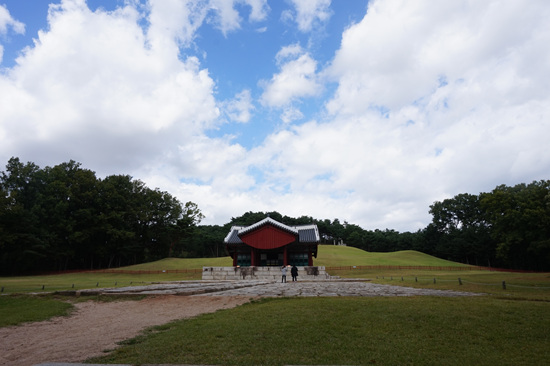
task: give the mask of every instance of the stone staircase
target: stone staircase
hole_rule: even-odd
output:
[[[281,267],[276,266],[266,267],[250,266],[252,267],[203,267],[202,280],[257,280],[280,281],[282,276]],[[337,279],[338,277],[327,274],[324,266],[299,266],[298,269],[298,281],[313,281]],[[293,281],[290,272],[290,268],[287,269],[287,281]]]

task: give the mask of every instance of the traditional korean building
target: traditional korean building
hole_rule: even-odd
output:
[[[285,265],[308,266],[313,266],[313,257],[317,257],[318,246],[320,238],[317,226],[313,224],[309,225],[289,226],[268,217],[250,226],[233,226],[224,241],[227,250],[233,261],[233,266],[247,267],[252,266],[281,266]]]

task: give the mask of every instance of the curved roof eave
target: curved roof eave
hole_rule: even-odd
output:
[[[238,233],[239,236],[247,233],[254,230],[267,224],[270,224],[278,228],[288,232],[294,235],[298,235],[299,234],[298,230],[294,228],[281,223],[269,217],[266,218],[254,224],[247,227],[241,228]]]

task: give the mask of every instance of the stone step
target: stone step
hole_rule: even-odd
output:
[[[280,280],[282,276],[281,267],[260,267],[257,266],[253,267],[203,267],[202,278],[204,280]],[[302,266],[298,268],[298,279],[303,280],[330,280],[331,276],[326,273],[324,266]],[[290,268],[287,269],[287,278],[291,280]]]

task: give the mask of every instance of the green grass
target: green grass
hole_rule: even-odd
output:
[[[436,271],[384,269],[369,270],[348,268],[341,270],[330,269],[330,274],[346,278],[366,278],[379,283],[420,287],[433,287],[441,289],[448,289],[489,293],[507,296],[515,296],[550,300],[550,273],[519,273],[480,271],[476,270]],[[155,273],[134,274],[122,273],[103,273],[99,271],[44,276],[0,277],[0,285],[3,289],[3,294],[18,293],[63,291],[101,287],[115,287],[146,284],[151,282],[193,280],[199,280],[202,272],[172,273],[161,271],[200,269],[205,266],[231,266],[231,260],[228,256],[220,258],[187,258],[183,259],[169,258],[154,262],[121,268],[120,270],[159,271]],[[328,245],[321,245],[314,264],[327,267],[380,265],[395,266],[432,266],[453,267],[458,269],[469,267],[463,264],[447,261],[415,251],[402,251],[390,253],[371,253],[356,248]],[[502,281],[506,281],[507,289],[502,291]],[[462,286],[457,285],[459,276],[463,282]],[[432,284],[436,277],[436,285]]]
[[[314,265],[330,267],[337,266],[391,265],[396,266],[402,265],[413,266],[449,266],[466,267],[467,265],[441,259],[419,252],[411,250],[384,253],[374,252],[368,252],[357,248],[329,245],[320,245],[318,248],[318,256],[314,261]]]
[[[0,327],[16,325],[27,322],[35,322],[49,319],[54,316],[59,316],[68,315],[73,308],[72,304],[47,297],[40,297],[22,295],[18,296],[0,296]]]
[[[158,273],[130,274],[126,273],[105,273],[98,271],[37,276],[0,277],[0,286],[5,294],[14,293],[43,292],[49,292],[96,288],[97,287],[116,287],[136,285],[141,285],[145,283],[168,281],[197,280],[201,279],[201,272],[176,273],[162,272],[164,270],[185,270],[200,269],[204,266],[228,266],[232,264],[230,257],[216,258],[184,259],[169,258],[158,261],[120,268],[121,271],[158,271]]]
[[[153,282],[164,281],[174,281],[186,279],[186,274],[158,274],[136,275],[94,272],[85,272],[81,273],[74,273],[54,275],[36,276],[8,277],[4,277],[0,278],[0,286],[4,287],[4,293],[34,293],[64,291],[83,289],[89,289],[99,287],[117,287],[135,285],[141,285]]]
[[[346,270],[332,270],[330,275],[337,275],[343,278],[355,278],[368,279],[375,283],[390,285],[471,292],[489,294],[509,298],[529,299],[533,300],[550,301],[550,273],[521,273],[481,271],[476,270],[470,271],[439,271],[417,270],[403,270],[393,269],[371,270],[350,269]],[[502,287],[505,281],[505,288]],[[462,284],[460,286],[459,277]]]
[[[463,365],[545,365],[550,363],[550,273],[514,273],[471,270],[438,271],[386,269],[353,269],[349,266],[385,265],[390,266],[464,266],[412,251],[389,253],[368,253],[352,247],[320,246],[318,257],[313,264],[329,267],[347,266],[349,268],[330,272],[341,277],[362,278],[385,284],[489,293],[481,297],[455,298],[422,297],[402,298],[288,298],[257,301],[240,307],[152,328],[136,338],[125,341],[122,347],[102,358],[89,362],[186,364],[269,365],[296,364]],[[92,272],[57,275],[0,278],[0,285],[9,296],[0,296],[0,327],[44,319],[69,313],[72,305],[62,298],[17,295],[13,293],[60,291],[73,289],[135,285],[152,282],[200,279],[201,273],[170,273],[161,271],[232,265],[229,257],[213,259],[170,259],[123,268],[129,270],[160,271],[152,274],[129,274]],[[506,281],[507,289],[502,289],[502,281]]]
[[[202,269],[202,267],[219,267],[232,266],[232,260],[228,255],[227,257],[211,258],[166,258],[158,261],[146,263],[125,267],[123,269],[134,270],[167,270],[190,269]]]
[[[106,356],[88,361],[95,362],[142,364],[153,363],[176,364],[271,365],[297,364],[414,365],[545,365],[550,362],[550,327],[549,304],[545,302],[506,300],[485,296],[472,298],[413,297],[409,298],[287,298],[266,300],[153,328],[139,337],[126,341],[123,346]]]
[[[125,286],[164,281],[199,280],[203,274],[199,272],[177,273],[162,272],[162,271],[203,269],[203,267],[232,266],[232,261],[230,257],[221,257],[219,258],[168,258],[158,261],[125,267],[117,270],[140,271],[158,271],[159,273],[132,274],[124,273],[103,273],[99,271],[42,276],[0,277],[0,285],[3,289],[3,294],[12,293],[45,292],[63,291],[77,289],[88,289],[98,287],[106,287]],[[403,251],[391,253],[373,253],[350,247],[320,245],[317,257],[314,261],[314,265],[325,266],[398,265],[451,266],[465,266],[462,264],[447,261],[414,251]]]

